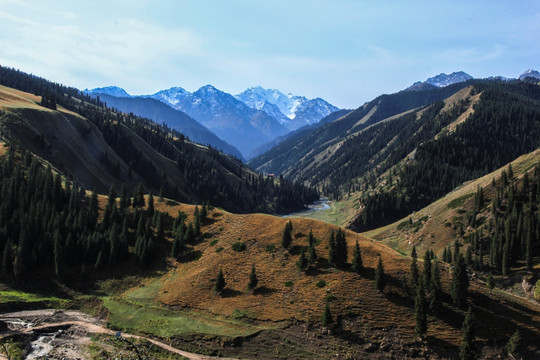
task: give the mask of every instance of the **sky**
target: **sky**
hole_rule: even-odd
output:
[[[400,91],[413,83],[444,72],[464,71],[477,78],[498,75],[516,77],[529,68],[540,69],[540,1],[481,1],[476,1],[306,0],[213,0],[171,0],[149,1],[125,0],[62,0],[54,1],[0,0],[0,65],[13,67],[67,85],[82,89],[116,85],[133,94],[151,94],[177,85],[193,92],[208,83],[230,94],[237,94],[250,87],[261,86],[311,98],[320,97],[341,108],[355,108],[381,94]]]

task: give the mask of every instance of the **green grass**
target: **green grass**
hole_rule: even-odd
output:
[[[43,295],[41,294],[31,293],[20,291],[11,290],[7,291],[0,291],[0,302],[49,302],[58,303],[59,305],[63,304],[69,300],[67,300],[52,296]]]
[[[209,318],[202,315],[193,313],[186,311],[174,311],[150,305],[143,306],[123,300],[119,298],[105,298],[104,303],[105,307],[109,309],[110,313],[108,326],[112,328],[129,332],[138,333],[142,332],[151,334],[162,337],[197,334],[204,334],[220,336],[244,336],[256,332],[258,328],[247,325],[214,318]]]
[[[465,202],[467,200],[473,196],[474,196],[474,193],[469,193],[454,199],[447,204],[448,208],[453,209],[455,209],[462,206]]]
[[[126,292],[120,296],[108,296],[103,299],[104,305],[110,312],[109,321],[109,327],[134,333],[147,333],[162,337],[197,334],[205,334],[219,336],[243,336],[251,334],[259,330],[257,327],[232,320],[214,317],[210,317],[187,310],[176,311],[163,308],[156,299],[162,284],[160,280],[156,279]]]

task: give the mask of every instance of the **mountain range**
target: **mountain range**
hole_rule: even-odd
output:
[[[223,92],[210,85],[206,85],[192,93],[180,87],[175,87],[149,95],[132,96],[123,89],[115,86],[96,88],[84,92],[96,96],[107,95],[118,98],[150,98],[158,100],[192,117],[219,137],[239,150],[244,158],[250,158],[253,151],[259,146],[300,127],[316,123],[326,116],[340,109],[319,98],[309,100],[303,96],[285,95],[277,90],[269,90],[259,87],[251,88],[236,96]],[[126,107],[130,102],[124,101],[124,111],[134,112],[142,116],[148,116]],[[116,106],[116,101],[108,96],[109,105]],[[161,119],[153,119],[157,121],[164,121]],[[210,144],[217,146],[214,142]]]
[[[533,69],[516,79],[472,79],[463,73],[439,75],[417,85],[423,88],[379,96],[354,110],[339,110],[275,139],[276,145],[247,164],[214,148],[193,142],[191,136],[209,136],[193,117],[150,97],[132,97],[120,88],[105,88],[90,94],[12,69],[0,67],[0,260],[0,307],[4,314],[23,308],[78,308],[106,316],[107,333],[122,332],[115,340],[106,333],[80,347],[107,359],[126,349],[124,336],[153,360],[168,359],[172,354],[155,350],[153,344],[181,355],[181,349],[229,358],[308,359],[349,358],[538,358],[540,277],[540,81]],[[172,100],[202,114],[230,111],[234,103],[240,112],[264,119],[272,117],[262,109],[279,110],[289,121],[300,116],[301,100],[260,89],[249,93],[256,110],[208,85],[192,94],[178,88],[168,95],[185,93]],[[67,321],[71,311],[28,312],[37,327],[20,330],[20,321],[0,321],[0,333],[6,341],[3,351],[27,356],[36,337],[27,332],[63,328],[56,339],[80,333],[81,321]],[[323,194],[332,200],[327,209],[296,213]],[[219,126],[250,123],[255,120],[221,117],[215,120]],[[171,126],[193,130],[189,138]],[[146,112],[143,118],[120,108]],[[463,349],[474,349],[474,356],[463,356]],[[156,117],[172,125],[163,125],[146,117]],[[320,216],[323,221],[303,218]],[[152,344],[141,341],[147,335]]]

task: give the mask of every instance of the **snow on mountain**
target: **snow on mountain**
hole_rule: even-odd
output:
[[[92,95],[93,94],[104,94],[117,97],[131,97],[131,95],[129,94],[123,89],[119,87],[115,86],[109,86],[107,87],[95,88],[91,90],[86,89],[82,91],[84,92],[84,93]]]
[[[439,87],[443,87],[457,83],[458,83],[473,79],[472,76],[462,71],[454,72],[448,75],[444,73],[438,75],[427,79],[425,83]]]
[[[534,78],[540,80],[540,73],[537,71],[533,69],[528,69],[528,70],[524,72],[519,76],[519,80],[523,80],[529,77]]]
[[[183,98],[192,94],[180,87],[173,87],[166,90],[162,90],[152,95],[146,96],[145,97],[155,98],[153,99],[159,100],[167,104],[176,105]]]
[[[235,97],[251,108],[263,111],[275,118],[281,123],[291,130],[294,130],[302,126],[318,122],[322,118],[339,109],[323,100],[319,98],[310,100],[302,96],[296,96],[289,93],[286,95],[275,89],[265,89],[259,86],[250,88]]]

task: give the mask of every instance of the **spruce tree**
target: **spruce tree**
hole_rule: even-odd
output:
[[[285,226],[282,236],[282,242],[281,244],[284,249],[289,249],[292,243],[292,233],[291,235],[292,229],[292,223],[289,221]]]
[[[425,290],[429,293],[431,291],[432,275],[432,269],[431,258],[429,250],[426,250],[426,252],[424,256],[424,261],[422,275],[422,279],[424,286]]]
[[[336,243],[334,233],[332,229],[328,242],[329,256],[329,262],[332,266],[337,264],[337,256]]]
[[[201,236],[201,221],[200,212],[198,206],[196,206],[194,212],[194,220],[193,224],[194,230],[194,235],[197,239],[198,238]]]
[[[355,248],[353,253],[352,266],[353,271],[357,273],[358,274],[360,274],[363,268],[363,262],[361,252],[358,241],[356,241]]]
[[[432,314],[436,316],[439,312],[442,305],[442,287],[441,283],[439,262],[435,261],[433,265],[432,274],[430,296],[429,303],[429,307]]]
[[[323,326],[327,326],[332,324],[333,323],[333,319],[330,308],[329,303],[330,302],[326,302],[325,307],[325,308],[321,317],[321,322]]]
[[[249,275],[248,283],[247,287],[249,291],[253,291],[257,286],[258,282],[258,278],[257,277],[255,267],[256,266],[252,265],[251,271]]]
[[[424,288],[421,282],[417,288],[417,291],[415,299],[415,318],[416,322],[415,331],[417,336],[422,339],[424,338],[427,332],[427,320],[425,299],[424,292]]]
[[[305,254],[305,249],[303,246],[300,253],[299,260],[297,261],[297,265],[299,269],[299,270],[304,271],[308,264],[308,261]]]
[[[411,299],[416,295],[419,279],[419,272],[417,262],[416,251],[414,245],[413,247],[413,252],[411,253],[412,257],[412,261],[410,267],[409,281],[408,282],[409,294],[411,298]]]
[[[515,359],[519,356],[519,351],[520,347],[521,337],[518,330],[516,330],[510,338],[506,346],[506,349],[509,354]]]
[[[464,258],[463,257],[460,253],[456,263],[454,266],[452,274],[451,292],[451,296],[453,300],[454,304],[460,308],[464,307],[467,301],[469,283],[467,271]]]
[[[308,247],[308,251],[307,260],[309,265],[312,265],[316,263],[317,261],[317,256],[314,244]]]
[[[487,276],[487,285],[489,289],[489,290],[491,294],[491,291],[495,286],[494,280],[491,271]]]
[[[475,359],[475,355],[473,350],[474,334],[474,326],[472,316],[472,309],[469,305],[468,311],[463,323],[462,328],[462,336],[460,350],[459,354],[460,356],[460,360],[471,360]]]
[[[346,240],[345,233],[340,227],[336,233],[335,242],[336,259],[336,264],[334,264],[338,267],[344,267],[347,262],[348,253]]]
[[[148,203],[147,214],[149,218],[153,217],[154,213],[154,198],[152,194],[153,193],[149,193],[148,199]]]
[[[217,294],[221,294],[223,291],[226,285],[226,282],[221,268],[215,280],[214,290]]]
[[[374,283],[375,287],[378,291],[383,292],[386,285],[386,281],[384,272],[384,268],[381,257],[379,255],[377,267],[375,272],[375,276]]]

